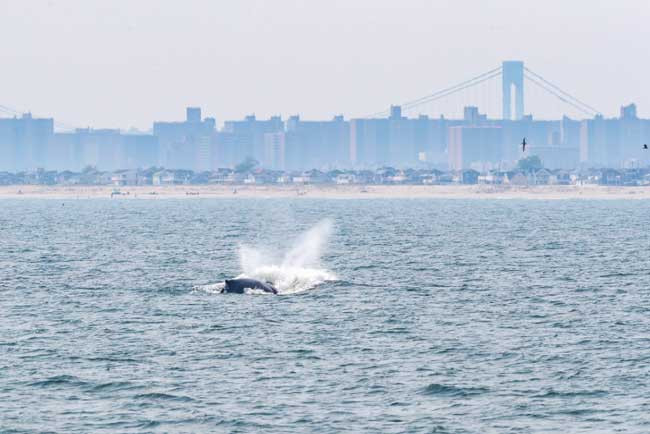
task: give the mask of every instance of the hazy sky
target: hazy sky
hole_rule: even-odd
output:
[[[246,0],[180,1],[0,0],[0,103],[77,126],[150,128],[153,120],[182,119],[185,105],[201,105],[204,115],[216,117],[218,123],[254,112],[261,119],[277,113],[284,117],[297,113],[306,119],[328,118],[339,113],[349,116],[365,115],[463,81],[497,66],[505,59],[525,60],[527,66],[608,115],[618,114],[619,105],[636,101],[641,116],[650,117],[650,0],[542,0],[410,1],[359,0],[251,1]],[[528,85],[526,111],[542,117],[554,116],[561,108],[553,99],[534,98],[534,92]],[[497,104],[499,95],[487,96],[482,97]]]

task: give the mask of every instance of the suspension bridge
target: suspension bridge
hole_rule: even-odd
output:
[[[599,110],[588,104],[537,72],[530,69],[521,61],[504,61],[501,65],[459,83],[411,100],[400,103],[402,113],[410,115],[426,114],[432,116],[442,115],[451,117],[462,116],[463,107],[471,105],[486,111],[488,116],[495,119],[500,118],[506,120],[521,120],[524,116],[524,83],[533,84],[526,93],[526,100],[541,103],[546,107],[555,104],[553,112],[555,116],[567,114],[589,118],[601,114]],[[20,116],[25,112],[5,105],[0,105],[0,115]],[[380,118],[389,116],[390,109],[369,114],[361,118]],[[75,126],[55,120],[53,125],[60,130],[75,130]],[[540,111],[535,107],[536,114]]]
[[[406,101],[401,103],[402,112],[413,114],[434,114],[457,113],[466,105],[479,106],[483,109],[487,108],[491,115],[496,118],[500,110],[501,119],[508,120],[521,120],[524,116],[524,83],[532,84],[531,92],[537,101],[540,96],[550,98],[559,105],[558,109],[564,114],[566,109],[579,116],[591,117],[601,114],[599,110],[579,99],[539,73],[532,70],[524,65],[523,61],[504,61],[501,65],[452,86],[447,87],[418,98]],[[363,117],[368,118],[377,118],[389,116],[390,110],[383,110]]]

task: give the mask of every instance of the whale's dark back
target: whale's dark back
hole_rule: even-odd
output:
[[[274,287],[269,284],[260,281],[255,279],[246,278],[242,278],[238,279],[229,279],[225,280],[225,285],[222,293],[244,293],[246,289],[259,289],[269,293],[277,294],[279,292]]]

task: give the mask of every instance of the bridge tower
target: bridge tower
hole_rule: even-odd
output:
[[[502,98],[503,120],[512,120],[512,95],[511,95],[513,84],[515,89],[515,114],[514,119],[518,120],[522,119],[524,112],[524,65],[522,61],[504,61],[502,64]]]

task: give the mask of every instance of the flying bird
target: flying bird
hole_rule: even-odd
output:
[[[526,144],[526,139],[524,136],[522,143],[521,142],[522,148],[522,152],[525,152],[527,142]]]
[[[644,144],[643,147],[644,150],[648,150],[648,145],[646,144]]]

